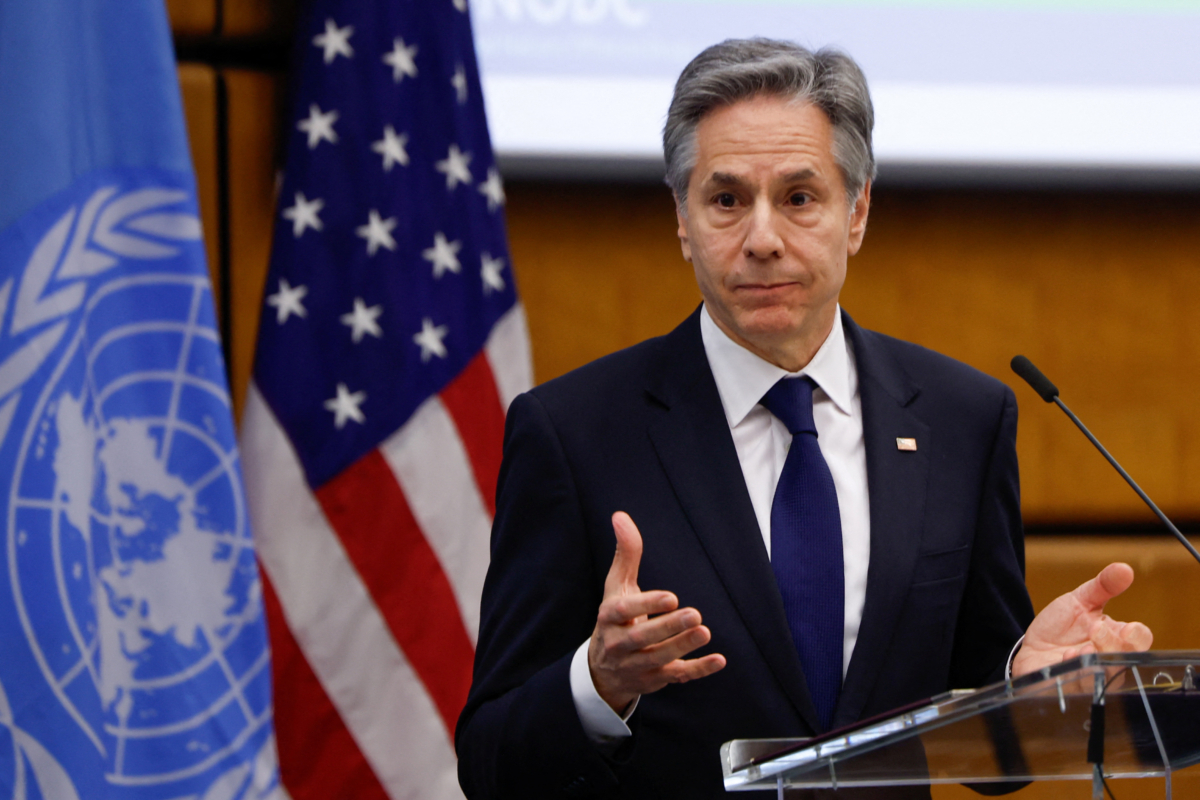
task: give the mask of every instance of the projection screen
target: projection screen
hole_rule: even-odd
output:
[[[653,170],[661,164],[659,134],[675,76],[702,47],[725,38],[760,35],[791,39],[810,47],[835,46],[855,56],[868,75],[877,111],[876,150],[882,173],[1032,169],[1174,175],[1200,182],[1200,1],[1186,0],[881,0],[874,2],[810,2],[806,0],[472,0],[471,9],[493,140],[503,162],[523,168],[572,169],[572,165]]]

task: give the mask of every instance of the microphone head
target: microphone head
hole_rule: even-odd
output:
[[[1029,359],[1022,355],[1017,355],[1011,361],[1010,365],[1013,371],[1028,383],[1043,400],[1048,403],[1052,402],[1059,393],[1055,386]]]

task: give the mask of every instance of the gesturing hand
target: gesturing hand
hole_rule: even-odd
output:
[[[1030,626],[1013,665],[1012,677],[1018,677],[1084,654],[1099,652],[1135,652],[1148,650],[1154,638],[1149,628],[1138,622],[1118,622],[1103,613],[1104,604],[1130,587],[1134,577],[1132,568],[1125,563],[1113,563],[1104,568],[1098,575],[1067,594],[1060,596],[1039,613]]]
[[[588,661],[593,682],[601,698],[619,714],[639,696],[656,691],[669,683],[680,683],[709,675],[723,668],[727,662],[721,654],[711,654],[698,659],[683,660],[682,656],[710,642],[710,630],[702,625],[700,612],[693,608],[678,609],[678,597],[667,591],[641,591],[636,583],[643,548],[640,533],[628,514],[617,511],[612,518],[616,542],[614,558],[605,582],[604,594],[588,649]]]

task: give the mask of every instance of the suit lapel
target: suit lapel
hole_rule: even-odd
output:
[[[930,455],[933,445],[928,426],[912,412],[910,405],[920,390],[871,333],[862,331],[847,315],[842,315],[846,331],[854,349],[862,408],[870,509],[870,557],[866,598],[861,624],[835,716],[835,726],[847,724],[859,719],[879,678],[882,664],[910,585],[922,536]],[[898,450],[896,438],[916,438],[919,447],[916,452]]]
[[[717,390],[702,346],[698,311],[664,340],[662,368],[647,390],[666,410],[648,431],[657,455],[688,519],[747,629],[798,712],[814,731],[820,729],[795,648],[792,642],[784,611]]]

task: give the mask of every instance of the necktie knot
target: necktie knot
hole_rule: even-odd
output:
[[[759,402],[781,421],[793,436],[803,433],[817,434],[813,417],[813,391],[816,385],[810,377],[792,378],[784,377],[772,386]]]

